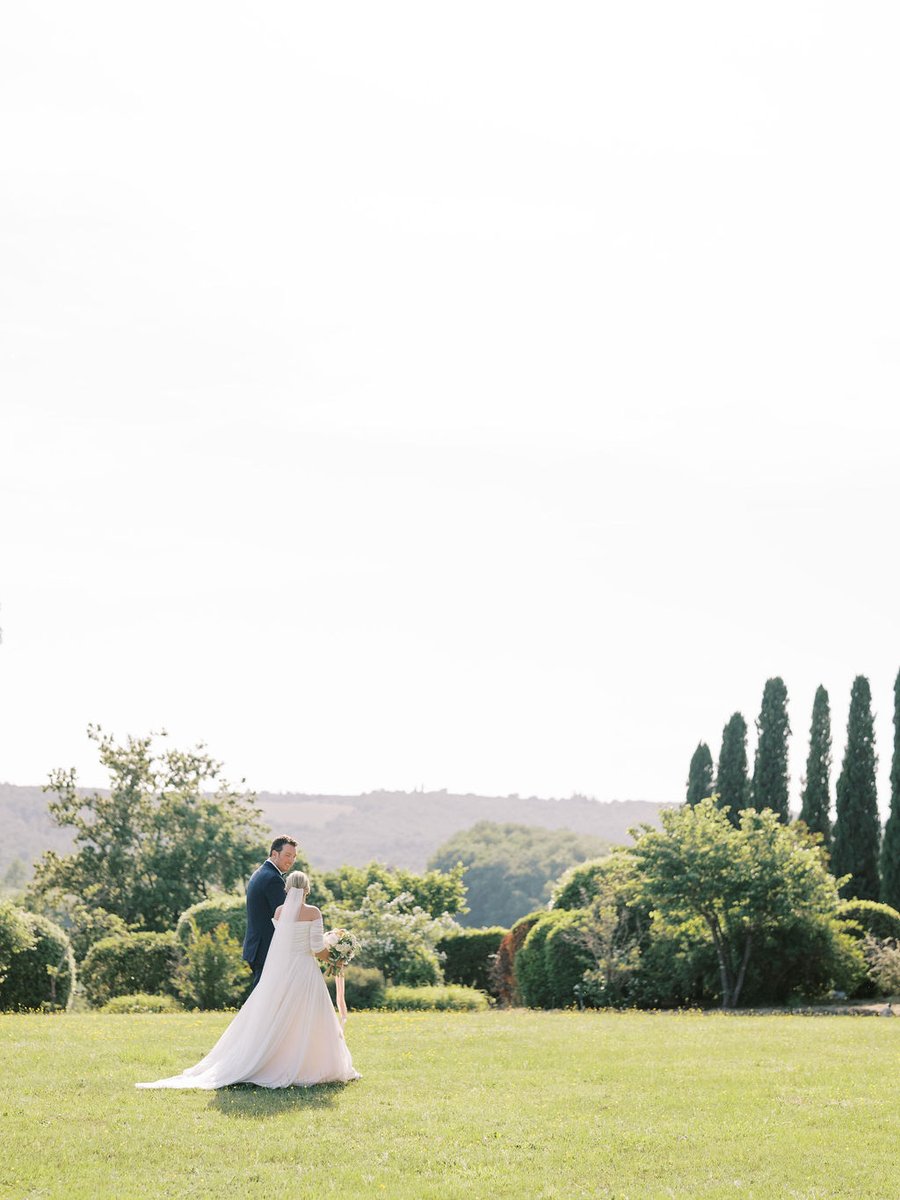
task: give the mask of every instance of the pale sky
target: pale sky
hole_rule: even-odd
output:
[[[643,4],[93,3],[8,6],[0,35],[0,780],[39,785],[53,766],[76,765],[85,784],[104,782],[84,728],[94,721],[122,736],[166,726],[175,745],[205,740],[230,774],[261,790],[349,792],[385,787],[681,801],[690,755],[701,738],[718,754],[723,724],[738,709],[753,727],[766,677],[780,673],[789,688],[795,804],[816,685],[830,689],[838,777],[852,678],[865,673],[873,686],[881,805],[887,811],[893,682],[900,664],[900,423],[899,18],[894,3]]]

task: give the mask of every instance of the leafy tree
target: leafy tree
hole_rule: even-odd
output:
[[[857,676],[852,686],[846,745],[841,774],[837,783],[836,821],[833,840],[832,867],[836,875],[851,877],[842,886],[842,894],[849,898],[878,900],[880,892],[879,861],[880,824],[877,804],[875,744],[870,685],[865,676]]]
[[[689,805],[693,805],[712,794],[714,773],[712,755],[706,743],[700,741],[691,759],[687,784],[686,801]]]
[[[802,826],[784,826],[773,810],[741,812],[737,828],[712,800],[662,813],[662,831],[646,827],[635,831],[636,843],[630,852],[636,862],[636,896],[658,912],[663,921],[675,927],[701,918],[712,941],[718,962],[722,1007],[729,1008],[737,1006],[754,950],[782,928],[820,925],[834,919],[838,904],[837,883],[828,872],[820,845]]]
[[[609,845],[597,838],[564,830],[480,821],[468,830],[455,834],[436,851],[429,862],[429,868],[450,870],[458,863],[463,864],[469,911],[463,922],[470,926],[502,925],[509,929],[518,918],[548,903],[554,882],[568,867],[608,851]]]
[[[372,862],[364,867],[343,866],[337,869],[313,875],[312,886],[322,893],[321,906],[326,907],[336,900],[343,907],[360,905],[372,883],[380,883],[391,898],[406,892],[413,896],[415,903],[435,918],[447,913],[452,915],[466,912],[466,888],[463,882],[464,867],[458,862],[445,870],[433,869],[420,875],[405,869],[391,869],[378,862]]]
[[[718,805],[729,812],[729,818],[734,826],[738,824],[740,811],[748,806],[749,794],[747,743],[747,724],[741,713],[735,712],[724,727],[716,779],[716,793]]]
[[[900,672],[898,672],[894,687],[894,740],[890,780],[891,791],[890,814],[885,828],[881,854],[881,899],[896,909],[900,909]]]
[[[829,847],[831,843],[830,795],[831,751],[831,728],[829,698],[826,689],[820,685],[817,689],[814,700],[810,733],[809,749],[803,786],[800,818],[811,831],[821,834],[824,846]]]
[[[265,855],[265,830],[251,794],[234,790],[221,777],[221,765],[209,756],[202,745],[190,751],[155,750],[152,736],[131,738],[122,746],[97,726],[89,726],[88,735],[98,746],[100,759],[110,776],[110,793],[80,794],[74,770],[54,770],[47,788],[58,796],[48,805],[56,824],[74,829],[76,850],[69,855],[45,854],[31,888],[36,896],[54,888],[90,907],[99,906],[137,929],[164,930],[173,927],[182,911],[214,890],[232,891]]]
[[[760,714],[757,723],[758,740],[755,759],[752,787],[752,802],[755,810],[770,809],[776,812],[783,823],[789,820],[788,798],[789,786],[788,759],[788,739],[791,731],[787,713],[787,689],[781,677],[767,679],[764,689]]]

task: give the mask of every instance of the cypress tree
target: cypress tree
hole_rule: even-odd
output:
[[[821,684],[817,689],[814,700],[806,772],[802,793],[801,818],[810,830],[821,833],[826,847],[831,845],[830,790],[831,753],[831,731],[829,698],[826,689]]]
[[[691,758],[687,783],[686,801],[688,805],[694,805],[703,799],[713,795],[713,760],[708,746],[704,742],[700,742]]]
[[[836,876],[851,875],[850,879],[841,891],[845,897],[878,901],[880,892],[878,864],[880,832],[877,804],[875,747],[870,684],[864,676],[857,676],[852,686],[846,745],[841,774],[837,783],[836,817],[831,867]]]
[[[890,814],[885,829],[881,855],[881,900],[897,909],[900,909],[900,672],[898,672],[894,687],[894,743],[890,778],[891,792]]]
[[[741,713],[735,712],[724,727],[722,745],[718,763],[716,783],[717,802],[719,806],[729,810],[730,821],[737,826],[739,822],[738,812],[747,806],[749,795],[747,744],[747,724]]]
[[[764,689],[760,714],[756,724],[758,735],[752,789],[752,804],[758,810],[769,808],[776,812],[783,823],[787,823],[789,817],[788,802],[788,738],[791,732],[787,712],[787,689],[781,677],[767,679]]]

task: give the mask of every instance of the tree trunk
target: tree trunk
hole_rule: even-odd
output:
[[[736,1007],[743,984],[750,955],[753,937],[752,931],[748,931],[743,955],[733,994],[733,1002],[732,1007]]]

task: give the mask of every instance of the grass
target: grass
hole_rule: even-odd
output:
[[[270,1091],[242,1085],[215,1093],[136,1091],[132,1083],[172,1073],[202,1056],[229,1020],[224,1014],[0,1016],[0,1196],[19,1200],[190,1197],[386,1197],[402,1199],[477,1197],[656,1199],[750,1198],[754,1200],[895,1200],[899,1193],[898,1152],[900,1145],[900,1020],[843,1017],[494,1011],[478,1013],[363,1013],[351,1015],[346,1034],[363,1080],[349,1085]]]

